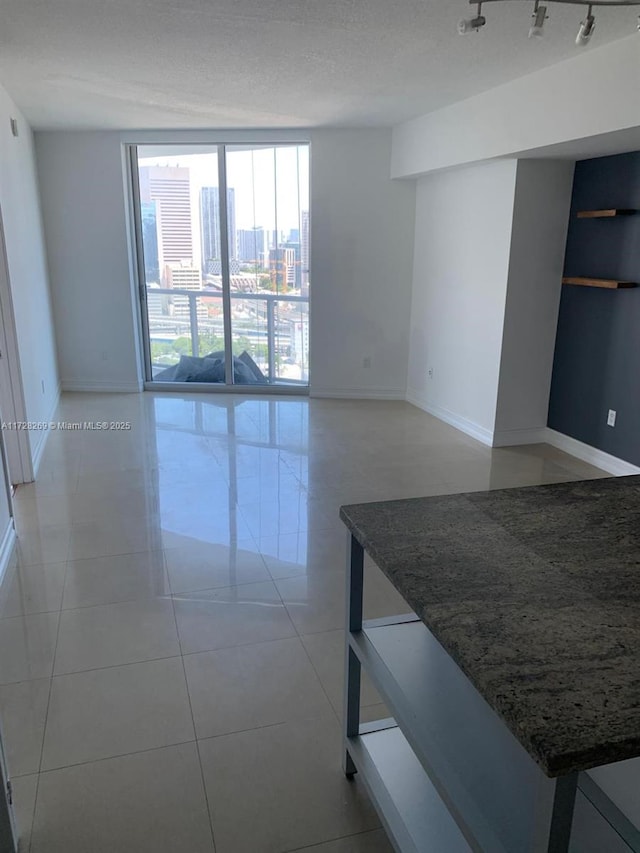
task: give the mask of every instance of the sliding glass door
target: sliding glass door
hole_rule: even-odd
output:
[[[309,271],[309,146],[291,145],[147,146],[132,149],[134,202],[147,381],[153,383],[194,383],[216,386],[304,387],[308,385]]]
[[[257,147],[252,146],[226,146],[226,167],[229,202],[228,209],[235,208],[238,222],[244,223],[236,232],[237,255],[232,259],[230,280],[232,336],[234,351],[251,343],[254,347],[255,357],[270,383],[308,383],[309,259],[308,148],[299,146]]]

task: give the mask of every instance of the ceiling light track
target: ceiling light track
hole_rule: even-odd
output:
[[[545,0],[535,0],[529,31],[529,39],[541,38],[544,34],[545,23],[548,18],[548,4],[553,2],[568,5],[582,6],[587,8],[587,13],[583,21],[581,21],[576,39],[576,45],[583,46],[589,43],[595,29],[596,24],[593,7],[640,7],[640,0]],[[458,26],[459,34],[464,35],[474,32],[479,32],[487,23],[486,18],[482,13],[482,6],[487,3],[506,2],[519,2],[523,0],[479,0],[469,0],[471,6],[477,6],[477,14],[472,18],[461,20]],[[640,17],[637,27],[640,31]]]

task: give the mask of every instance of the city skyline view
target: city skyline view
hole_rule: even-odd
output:
[[[309,154],[307,145],[265,147],[227,146],[227,187],[234,190],[236,201],[236,227],[242,231],[261,226],[267,231],[287,232],[299,227],[302,211],[308,211],[310,206],[309,191]],[[188,168],[190,177],[192,222],[199,223],[200,192],[203,187],[219,187],[217,151],[208,150],[204,153],[192,153],[190,149],[199,149],[193,145],[176,152],[152,155],[147,154],[160,146],[140,147],[139,165]],[[201,257],[200,232],[198,227],[194,232],[194,257]]]
[[[226,319],[222,299],[227,289],[231,297],[231,331],[233,343],[234,381],[255,384],[287,381],[308,382],[309,217],[308,146],[226,149],[227,192],[224,199],[218,189],[218,151],[192,153],[184,150],[153,156],[147,147],[138,162],[141,234],[147,298],[146,305],[152,378],[157,381],[224,382],[226,373],[224,353]],[[229,278],[222,274],[222,219],[226,215],[229,252]]]

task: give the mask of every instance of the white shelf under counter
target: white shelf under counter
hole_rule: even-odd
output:
[[[389,835],[394,841],[398,849],[407,853],[432,853],[437,850],[449,853],[469,853],[473,849],[468,843],[398,726],[362,734],[351,743],[350,752]]]
[[[365,622],[361,631],[350,633],[348,643],[394,716],[404,742],[409,746],[424,774],[468,844],[468,849],[498,853],[527,850],[540,818],[538,806],[552,797],[554,781],[546,777],[421,621],[414,617],[398,617],[388,621]],[[399,844],[398,850],[412,850]],[[365,726],[359,731],[366,732],[371,727]]]

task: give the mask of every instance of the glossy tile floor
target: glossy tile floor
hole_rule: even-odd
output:
[[[37,483],[18,488],[14,506],[19,537],[16,562],[0,590],[0,707],[23,851],[38,853],[281,853],[306,849],[318,853],[385,853],[391,849],[360,783],[347,783],[341,772],[340,728],[343,655],[345,532],[336,514],[341,503],[601,477],[604,473],[546,446],[491,450],[405,403],[146,394],[138,395],[65,395],[57,417],[62,422],[131,422],[130,431],[54,431],[49,438]],[[367,565],[367,616],[381,616],[408,609],[374,565]],[[363,702],[366,718],[386,715],[370,684],[363,684]]]

